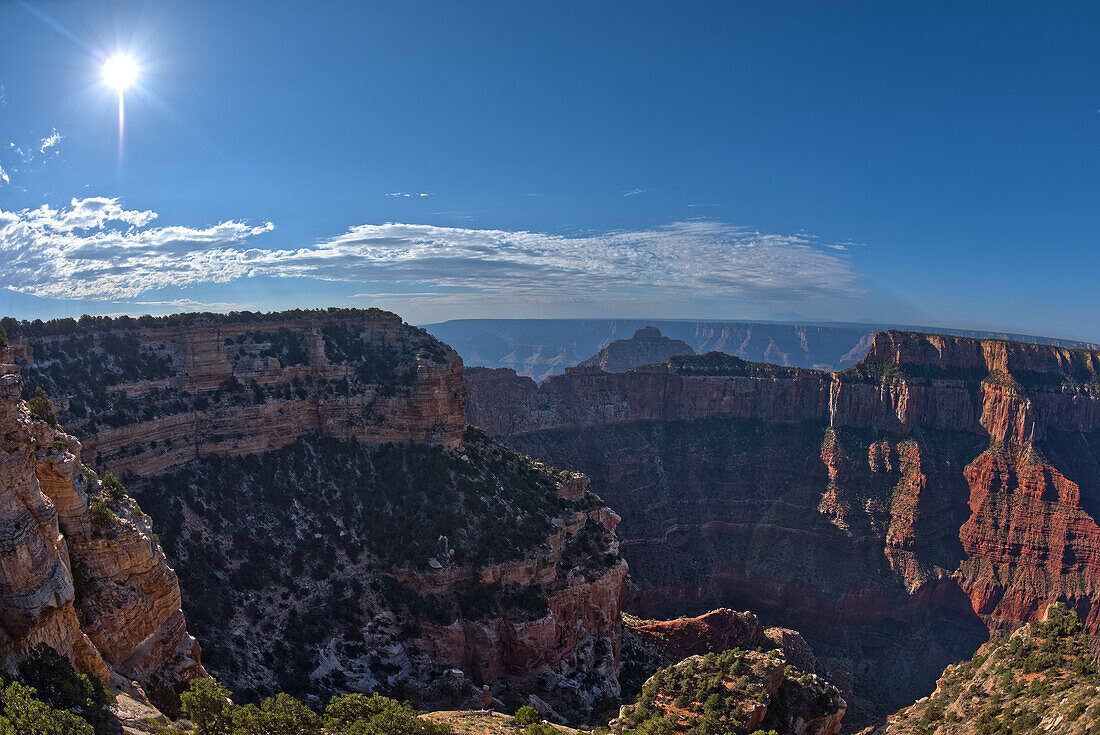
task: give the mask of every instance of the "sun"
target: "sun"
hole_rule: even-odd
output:
[[[102,68],[102,76],[107,85],[115,89],[120,93],[134,84],[138,76],[139,68],[136,62],[132,57],[122,54],[117,54],[106,59]]]

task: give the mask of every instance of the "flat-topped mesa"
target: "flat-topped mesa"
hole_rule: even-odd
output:
[[[592,357],[580,363],[578,367],[582,368],[597,367],[609,372],[623,372],[644,365],[662,362],[673,356],[682,355],[694,355],[695,351],[685,342],[664,337],[658,327],[648,326],[636,330],[632,338],[625,340],[614,340]]]
[[[994,441],[1023,443],[1042,438],[1047,431],[1090,432],[1100,427],[1100,352],[992,339],[981,340],[906,332],[885,332],[877,334],[866,359],[838,375],[831,399],[833,425],[868,426],[903,434],[919,427],[988,433]]]
[[[10,349],[0,348],[0,666],[11,672],[34,645],[44,642],[70,659],[77,668],[126,689],[131,679],[169,689],[205,673],[199,661],[199,646],[186,630],[178,582],[151,530],[150,521],[120,487],[105,485],[80,462],[80,442],[57,427],[52,415],[41,416],[42,405],[31,411],[21,399],[21,380]]]
[[[1090,376],[1100,370],[1100,354],[1093,350],[1075,349],[1052,345],[994,339],[976,339],[946,335],[893,331],[887,331],[876,334],[864,363],[892,362],[899,365],[918,366],[940,369],[946,372],[978,374],[999,371],[1020,374],[1041,384],[1044,376],[1051,378],[1056,375],[1058,384],[1067,375]]]
[[[394,314],[378,310],[333,310],[266,314],[194,315],[133,319],[93,318],[17,324],[12,346],[19,348],[28,397],[37,386],[45,389],[59,406],[61,420],[83,439],[88,460],[98,466],[108,466],[117,474],[158,472],[199,456],[252,454],[284,446],[309,431],[374,443],[411,440],[453,447],[461,445],[466,397],[458,354]]]
[[[719,352],[702,355],[675,356],[660,364],[642,366],[623,373],[608,373],[595,366],[567,370],[566,375],[554,376],[539,384],[508,369],[471,369],[466,374],[469,392],[468,420],[497,435],[516,435],[539,431],[655,420],[682,420],[757,416],[790,423],[825,420],[828,410],[830,373],[749,362]]]

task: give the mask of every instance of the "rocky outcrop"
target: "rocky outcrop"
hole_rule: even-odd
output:
[[[580,368],[597,367],[606,372],[624,372],[645,365],[661,363],[676,355],[694,355],[695,351],[685,342],[664,337],[657,327],[647,326],[637,330],[630,339],[612,341],[595,355],[579,363]]]
[[[20,376],[8,352],[0,348],[0,535],[0,664],[10,671],[35,644],[45,643],[67,656],[79,670],[126,687],[131,679],[152,690],[168,689],[205,673],[199,661],[199,646],[186,630],[177,580],[151,530],[150,521],[124,494],[100,501],[99,515],[91,514],[89,503],[105,492],[98,478],[80,463],[80,442],[44,420],[31,418],[21,398]]]
[[[666,660],[673,663],[692,656],[712,651],[722,651],[732,648],[754,648],[765,646],[770,640],[756,616],[748,612],[737,612],[724,607],[699,616],[669,620],[638,620],[629,624],[633,631],[656,647]]]
[[[399,316],[377,310],[333,310],[265,315],[207,315],[152,318],[22,324],[12,341],[25,357],[20,361],[28,395],[42,386],[59,405],[62,422],[83,441],[86,461],[96,467],[106,466],[119,475],[156,473],[194,458],[212,455],[246,455],[283,447],[308,431],[373,443],[412,440],[457,447],[464,429],[465,388],[458,355],[423,332],[402,322]]]
[[[735,649],[692,656],[656,672],[644,685],[636,702],[622,707],[618,717],[609,724],[614,733],[656,730],[681,731],[699,728],[706,732],[720,732],[738,735],[767,731],[806,735],[838,735],[848,706],[837,689],[822,678],[791,665],[779,650],[763,651]]]
[[[616,375],[590,369],[550,378],[540,385],[501,370],[473,372],[469,380],[469,418],[528,454],[587,472],[623,518],[619,532],[635,585],[625,607],[642,615],[665,617],[720,605],[748,608],[805,634],[833,679],[853,681],[856,716],[925,694],[944,665],[971,654],[988,634],[1037,618],[1051,601],[1066,600],[1094,632],[1100,625],[1100,566],[1096,559],[1100,488],[1100,353],[1051,346],[893,332],[877,334],[864,361],[840,374],[745,363],[722,354],[686,357]]]

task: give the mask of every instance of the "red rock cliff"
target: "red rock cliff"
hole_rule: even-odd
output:
[[[671,615],[719,604],[747,608],[800,630],[874,701],[903,700],[901,681],[932,681],[944,664],[971,653],[982,638],[974,622],[995,630],[1035,619],[1055,600],[1067,600],[1095,632],[1100,629],[1100,527],[1100,352],[999,341],[892,332],[877,334],[864,361],[839,374],[781,368],[712,355],[683,358],[621,374],[581,369],[538,384],[503,370],[471,372],[468,419],[505,438],[522,451],[590,473],[601,494],[624,517],[619,536],[636,585],[626,607],[648,615]]]

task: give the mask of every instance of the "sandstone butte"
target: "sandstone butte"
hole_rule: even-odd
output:
[[[630,339],[612,341],[595,355],[579,363],[580,368],[596,367],[608,372],[623,372],[645,365],[663,362],[671,357],[681,355],[694,355],[695,351],[685,341],[672,339],[663,336],[658,328],[649,326],[637,330]]]
[[[114,504],[118,517],[106,528],[94,525],[89,515],[89,496],[98,491],[99,481],[80,461],[81,444],[73,437],[43,421],[31,419],[21,398],[22,382],[10,349],[0,347],[0,544],[0,667],[10,670],[34,645],[44,642],[70,658],[80,671],[98,676],[141,701],[163,690],[204,674],[197,642],[186,630],[178,582],[150,528],[150,522],[128,497]]]
[[[135,482],[201,458],[254,455],[285,447],[308,435],[350,439],[369,445],[409,442],[440,446],[462,455],[467,393],[458,354],[393,314],[371,310],[234,316],[52,323],[7,330],[26,381],[25,397],[40,386],[50,394],[62,422],[81,438],[88,463]],[[618,557],[617,542],[602,551],[615,562],[593,575],[562,563],[567,540],[581,533],[592,520],[612,537],[619,516],[586,494],[587,480],[575,473],[559,487],[563,515],[553,519],[553,532],[533,555],[483,568],[456,566],[381,569],[368,558],[352,569],[330,568],[332,577],[368,585],[362,604],[378,613],[362,623],[378,633],[368,641],[385,669],[414,677],[430,668],[457,667],[480,681],[565,682],[557,690],[572,695],[550,701],[563,712],[582,711],[600,697],[616,697],[621,639],[620,608],[628,586],[626,566]],[[400,610],[386,610],[382,596],[370,589],[386,576],[424,599],[442,598],[472,587],[536,587],[545,595],[549,612],[538,619],[458,619],[449,624],[404,619]],[[240,654],[258,662],[253,680],[215,671],[237,690],[262,691],[279,682],[277,668],[252,659],[263,642],[248,639]],[[357,670],[355,662],[330,653],[325,669],[341,668],[370,682],[377,672]],[[208,539],[220,532],[217,523],[195,531]],[[402,630],[409,621],[420,630],[411,641]],[[220,645],[231,646],[236,638],[227,632]],[[318,641],[317,651],[326,651],[331,641]],[[245,636],[264,637],[257,626]],[[571,683],[574,677],[590,682],[584,687]],[[232,661],[233,651],[214,651]]]
[[[800,630],[831,664],[831,680],[843,685],[846,678],[871,702],[905,704],[928,690],[945,665],[970,655],[987,636],[1039,618],[1050,602],[1065,601],[1095,634],[1100,625],[1100,353],[1051,346],[887,331],[876,336],[864,361],[837,373],[750,363],[719,353],[677,358],[616,375],[590,367],[537,383],[507,370],[470,370],[468,419],[522,451],[589,474],[602,497],[624,517],[618,531],[634,585],[626,606],[634,613],[660,617],[721,605],[752,609],[769,620]]]

